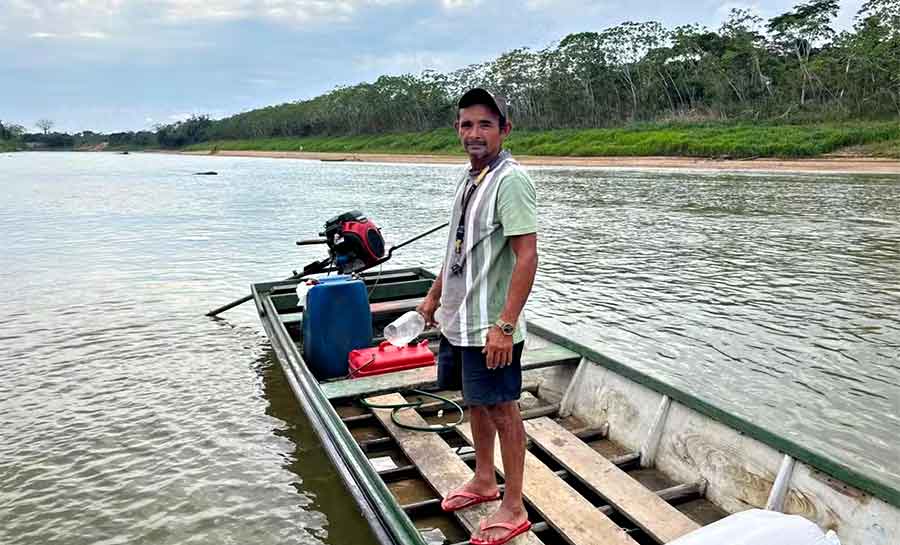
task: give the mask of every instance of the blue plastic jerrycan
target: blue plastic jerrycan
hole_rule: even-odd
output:
[[[348,375],[348,355],[351,350],[368,347],[371,343],[372,335],[372,321],[367,292],[364,282],[345,275],[324,277],[307,291],[303,323],[303,357],[308,367],[318,379],[342,377]]]

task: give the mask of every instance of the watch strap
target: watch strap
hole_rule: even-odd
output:
[[[495,323],[495,324],[501,331],[504,335],[511,336],[515,333],[515,325],[505,321],[499,318]]]

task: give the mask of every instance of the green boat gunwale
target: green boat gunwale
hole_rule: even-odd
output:
[[[386,485],[374,469],[330,403],[324,396],[318,382],[306,367],[300,354],[281,320],[277,318],[278,312],[270,296],[273,288],[284,285],[289,282],[252,284],[251,291],[262,322],[289,383],[302,409],[315,429],[324,448],[348,490],[354,498],[380,543],[384,545],[427,545],[416,527],[399,505]]]

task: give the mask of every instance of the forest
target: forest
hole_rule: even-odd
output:
[[[425,132],[452,124],[455,98],[471,86],[484,86],[507,98],[516,128],[538,130],[616,127],[636,123],[690,123],[733,122],[804,123],[897,118],[900,114],[900,0],[867,0],[856,16],[852,29],[836,32],[832,27],[839,8],[838,0],[811,0],[766,21],[745,10],[733,10],[720,28],[714,30],[693,25],[668,29],[656,22],[627,22],[604,30],[571,34],[541,50],[513,49],[492,60],[444,74],[430,70],[417,75],[382,76],[373,82],[338,88],[312,99],[254,110],[215,121],[202,115],[158,130],[160,145],[178,146],[206,140]]]

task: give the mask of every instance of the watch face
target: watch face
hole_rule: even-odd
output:
[[[502,332],[506,335],[511,335],[515,332],[515,328],[513,324],[510,324],[506,323],[508,324],[503,324],[502,328],[501,326]]]

